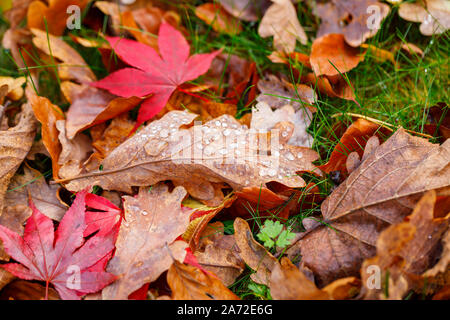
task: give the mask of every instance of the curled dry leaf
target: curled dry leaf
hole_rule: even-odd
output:
[[[58,161],[62,148],[58,138],[59,132],[56,126],[56,121],[64,119],[64,115],[61,109],[57,106],[52,104],[48,98],[38,96],[30,90],[28,90],[27,95],[36,118],[41,124],[42,141],[50,155],[52,162],[53,179],[58,179],[58,174],[60,166]]]
[[[286,132],[287,134],[282,133],[282,139],[287,141],[288,144],[296,146],[301,146],[310,148],[312,145],[313,139],[311,135],[306,131],[312,120],[312,113],[306,108],[302,108],[296,112],[292,106],[288,104],[273,111],[267,103],[263,102],[259,102],[252,110],[251,129],[266,131],[269,131],[275,128],[282,129],[275,126],[281,122],[288,122],[293,125],[293,131],[286,130],[281,132]]]
[[[316,76],[324,75],[331,76],[335,76],[346,73],[356,67],[364,58],[364,54],[360,53],[360,50],[352,47],[347,44],[344,39],[344,35],[340,34],[328,34],[314,40],[311,48],[310,61],[312,68]]]
[[[71,105],[67,113],[66,129],[68,138],[73,139],[76,134],[88,128],[100,123],[104,122],[130,110],[137,106],[143,100],[137,97],[124,98],[114,96],[106,91],[85,85],[80,85],[70,82],[62,82],[61,89],[65,96],[71,103]]]
[[[256,1],[252,0],[219,0],[218,2],[231,14],[236,17],[242,20],[251,21],[257,21],[263,14],[271,4],[270,0],[260,0]]]
[[[10,98],[10,99],[15,101],[20,99],[23,95],[24,91],[22,87],[25,82],[26,82],[26,78],[24,77],[20,77],[16,78],[0,76],[0,87],[4,86],[5,85],[7,86],[6,97]],[[0,97],[0,101],[1,103],[1,99]]]
[[[296,111],[303,108],[308,105],[314,104],[316,100],[316,96],[312,88],[303,84],[298,84],[295,86],[283,79],[281,80],[277,77],[275,75],[269,74],[266,79],[262,79],[257,82],[257,87],[261,93],[257,98],[257,102],[265,102],[271,107],[276,109],[283,107],[287,104],[291,105]]]
[[[270,283],[270,288],[271,296],[276,300],[342,300],[352,298],[359,292],[360,282],[356,277],[350,277],[337,280],[322,289],[318,289],[315,284],[288,259],[285,257],[281,259],[280,264],[276,264],[272,272]]]
[[[48,7],[43,1],[34,1],[29,5],[27,15],[28,28],[36,28],[44,31],[47,30],[51,34],[58,36],[62,35],[66,28],[67,22],[70,18],[70,10],[68,13],[68,7],[72,5],[77,6],[81,11],[85,8],[89,1],[87,0],[48,0]]]
[[[380,28],[382,20],[387,16],[390,10],[389,5],[380,2],[376,0],[332,0],[324,4],[318,3],[314,9],[315,14],[321,18],[321,24],[317,33],[317,37],[321,37],[328,34],[343,34],[347,43],[354,47],[358,47],[369,38],[374,36]]]
[[[208,225],[208,226],[201,235],[201,240],[199,248],[195,253],[195,255],[200,266],[206,270],[215,274],[222,282],[225,286],[229,286],[233,284],[238,276],[245,270],[245,262],[240,258],[236,243],[233,235],[224,235],[224,225],[220,222],[218,222]]]
[[[296,10],[290,0],[276,0],[266,11],[258,29],[258,33],[262,38],[273,36],[274,38],[274,45],[275,50],[289,53],[295,50],[296,41],[298,40],[305,46],[308,40],[305,32],[299,22]]]
[[[189,124],[195,119],[196,115],[178,111],[172,111],[159,120],[153,122],[118,147],[102,162],[103,170],[91,172],[65,180],[68,190],[80,190],[89,185],[98,185],[107,190],[131,191],[131,186],[140,186],[151,185],[160,181],[171,180],[177,185],[183,185],[192,197],[202,200],[212,200],[216,195],[213,183],[225,183],[237,190],[247,186],[260,186],[272,181],[291,187],[302,187],[306,183],[295,172],[316,171],[311,162],[317,159],[317,154],[310,149],[280,143],[278,150],[275,141],[266,134],[259,135],[240,125],[238,121],[231,116],[225,115],[209,122],[186,129],[179,128]],[[267,154],[272,147],[273,153]],[[268,142],[274,143],[269,148]]]
[[[362,156],[364,148],[368,139],[374,135],[380,127],[379,125],[364,119],[358,119],[348,127],[333,150],[329,160],[326,164],[319,166],[320,169],[326,173],[329,173],[333,171],[340,171],[345,176],[347,175],[346,164],[347,158],[352,152],[356,151],[361,156]]]
[[[300,247],[303,263],[317,275],[318,283],[324,285],[342,276],[356,275],[363,260],[375,254],[375,245],[379,234],[390,225],[400,222],[413,208],[424,192],[444,188],[450,186],[450,139],[440,146],[430,143],[425,139],[414,137],[406,133],[404,129],[399,129],[392,137],[375,149],[347,179],[324,201],[321,207],[325,225],[309,231],[291,250],[295,251],[296,246]]]
[[[183,261],[186,254],[185,249],[188,245],[183,241],[175,241],[180,235],[184,233],[189,223],[189,213],[181,210],[181,203],[186,194],[184,187],[176,187],[172,192],[168,192],[168,187],[162,183],[151,188],[141,188],[137,197],[125,196],[124,201],[125,218],[121,225],[116,244],[115,254],[108,265],[107,271],[119,276],[118,280],[103,290],[102,295],[104,299],[127,299],[130,294],[145,284],[155,280],[170,267],[174,259]]]
[[[355,94],[352,85],[347,80],[340,76],[331,77],[321,76],[317,76],[313,73],[309,73],[301,77],[301,82],[307,83],[311,85],[320,92],[325,94],[331,97],[335,97],[344,99],[354,101],[356,102],[355,98]]]
[[[231,35],[240,33],[243,30],[238,20],[231,15],[226,11],[223,8],[220,4],[210,3],[206,3],[196,7],[195,12],[196,16],[208,24],[212,26],[215,31],[220,32],[226,33]]]
[[[70,46],[60,38],[50,34],[48,34],[44,31],[37,29],[31,29],[34,36],[33,39],[33,44],[47,55],[54,57],[63,62],[63,63],[58,64],[58,73],[61,80],[74,80],[82,83],[95,81],[96,79],[95,75],[77,51]]]
[[[22,105],[22,112],[20,113],[17,125],[6,130],[0,131],[0,216],[4,205],[4,197],[10,181],[13,176],[20,165],[25,158],[32,145],[35,136],[36,124],[30,104],[26,104]]]
[[[433,190],[426,193],[417,204],[411,215],[403,222],[392,225],[382,232],[376,242],[377,254],[375,257],[365,260],[361,269],[361,275],[365,288],[365,299],[402,299],[412,285],[414,275],[418,276],[424,272],[429,266],[432,261],[434,252],[442,236],[448,228],[450,213],[447,202],[444,215],[440,215],[435,209],[436,199],[437,201],[436,192]],[[389,272],[389,277],[388,290],[380,288],[376,288],[373,275],[374,266],[378,267],[381,272],[381,279],[386,278],[386,273]],[[387,291],[389,296],[384,296]]]
[[[420,0],[415,3],[401,3],[399,9],[399,16],[404,19],[409,21],[421,23],[420,28],[420,32],[426,36],[430,36],[434,34],[441,34],[450,28],[450,3],[446,0]]]
[[[209,273],[206,273],[193,266],[183,264],[175,260],[169,270],[167,276],[167,281],[172,291],[172,300],[239,300],[239,298],[233,293],[218,279],[213,275]]]
[[[254,239],[250,228],[247,222],[240,218],[235,218],[234,227],[235,232],[234,236],[237,246],[239,249],[239,255],[249,267],[256,272],[251,275],[251,279],[256,282],[262,284],[269,285],[273,268],[278,264],[278,260],[259,243]]]
[[[440,275],[442,275],[446,273],[448,273],[449,269],[450,261],[450,230],[447,230],[445,234],[442,238],[442,242],[443,250],[441,254],[441,256],[438,262],[431,268],[426,271],[423,275],[424,278],[436,278]]]

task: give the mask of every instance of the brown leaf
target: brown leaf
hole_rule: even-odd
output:
[[[14,280],[15,278],[15,276],[10,273],[2,268],[0,268],[0,291],[8,284]]]
[[[330,2],[323,4],[318,3],[314,11],[316,15],[321,18],[321,24],[317,33],[317,37],[321,37],[328,34],[343,34],[347,43],[354,47],[358,47],[369,38],[374,36],[380,28],[381,22],[388,14],[390,10],[389,5],[380,2],[376,0],[331,0]],[[378,21],[376,14],[378,10],[379,16]]]
[[[351,84],[348,83],[347,80],[340,76],[331,77],[329,78],[325,76],[317,76],[313,73],[309,73],[306,75],[301,77],[301,81],[311,85],[318,90],[323,93],[331,97],[335,97],[355,101],[355,94],[352,88]]]
[[[56,121],[64,119],[64,115],[61,109],[57,106],[52,104],[47,98],[38,96],[33,92],[27,90],[27,96],[31,104],[35,116],[41,124],[41,131],[43,143],[48,151],[52,160],[53,178],[58,180],[58,174],[60,166],[58,162],[62,148],[58,138],[59,132],[56,126]]]
[[[229,286],[233,284],[238,276],[244,271],[245,265],[238,252],[235,240],[233,235],[224,235],[224,225],[220,222],[216,222],[208,226],[202,234],[199,248],[195,253],[198,262],[204,269],[213,273],[222,281],[225,286]]]
[[[308,233],[298,244],[301,248],[302,260],[317,276],[319,285],[327,284],[338,277],[356,275],[363,260],[375,254],[375,245],[379,234],[390,225],[400,222],[405,216],[409,214],[423,193],[429,190],[436,190],[450,186],[450,168],[448,164],[450,159],[450,141],[440,146],[430,143],[425,139],[414,137],[406,133],[404,129],[400,129],[384,143],[375,149],[347,179],[333,191],[331,195],[325,200],[321,207],[325,225],[315,229]]]
[[[439,274],[443,274],[447,272],[450,264],[450,231],[448,230],[442,238],[443,247],[443,251],[439,260],[438,263],[424,273],[423,275],[425,278],[430,277],[435,277],[439,275]]]
[[[450,138],[450,114],[448,104],[443,102],[440,102],[428,109],[423,111],[428,113],[428,120],[424,127],[426,131],[430,134],[434,136],[441,136],[439,141],[443,142],[449,138]]]
[[[68,21],[70,15],[67,11],[67,8],[71,5],[75,5],[79,7],[81,11],[82,11],[89,1],[86,0],[49,0],[49,4],[48,6],[44,3],[40,1],[33,1],[28,8],[27,19],[29,29],[36,28],[44,31],[47,30],[51,34],[58,36],[62,35],[66,27],[67,19]]]
[[[269,74],[266,79],[262,79],[258,81],[257,86],[261,93],[257,98],[257,102],[265,102],[273,108],[280,108],[288,104],[292,106],[296,111],[302,109],[308,105],[312,105],[316,100],[316,96],[313,89],[307,85],[301,84],[294,86],[285,80],[286,79],[281,80],[277,77],[275,75]]]
[[[278,260],[254,239],[250,228],[247,222],[240,218],[235,218],[234,227],[235,232],[234,237],[239,250],[239,254],[246,264],[256,272],[251,275],[251,279],[256,282],[262,284],[269,285],[273,268],[278,264]]]
[[[219,2],[224,8],[226,10],[231,14],[236,17],[242,20],[251,21],[257,21],[271,4],[270,0],[260,0],[256,1],[252,0],[219,0]]]
[[[211,25],[214,30],[218,32],[221,32],[233,35],[238,34],[243,30],[238,20],[231,15],[226,11],[223,8],[220,4],[210,3],[206,3],[196,7],[195,12],[196,16],[209,25]]]
[[[23,96],[24,92],[22,85],[26,83],[26,78],[24,77],[20,77],[16,78],[0,76],[0,87],[1,87],[5,85],[7,86],[7,90],[6,95],[10,99],[15,101],[20,99]],[[1,99],[0,97],[0,103],[1,101],[2,97]]]
[[[81,83],[88,82],[86,83],[96,81],[95,75],[77,51],[70,46],[60,38],[37,29],[31,29],[34,36],[33,41],[34,45],[46,54],[62,61],[63,63],[58,64],[58,71],[60,79],[65,80],[75,80]]]
[[[324,75],[331,76],[335,76],[346,73],[356,67],[364,58],[364,54],[360,53],[360,50],[352,47],[347,44],[344,39],[344,35],[340,34],[328,34],[314,40],[311,49],[310,60],[312,68],[316,76]]]
[[[16,29],[19,25],[22,20],[26,17],[28,8],[31,2],[35,1],[33,0],[13,0],[12,3],[12,7],[8,10],[4,12],[6,18],[9,20],[11,29]]]
[[[274,152],[267,155],[269,147],[264,141],[272,141],[266,134],[256,135],[241,125],[233,117],[225,115],[208,122],[201,126],[195,126],[184,130],[180,126],[189,125],[196,116],[186,112],[172,111],[159,120],[154,121],[114,150],[102,163],[103,171],[95,171],[66,180],[68,190],[80,190],[89,185],[98,185],[105,189],[130,192],[131,186],[151,185],[160,181],[171,180],[177,185],[184,185],[191,196],[201,200],[212,200],[216,195],[213,183],[223,182],[237,190],[247,186],[259,186],[273,180],[289,187],[302,187],[306,183],[295,173],[316,170],[312,163],[317,157],[316,153],[307,148],[286,145],[276,154],[276,144],[272,145]],[[278,168],[273,165],[279,160]]]
[[[450,215],[450,211],[447,206],[446,216],[437,216],[434,208],[436,201],[436,192],[433,190],[426,193],[417,204],[412,214],[403,222],[392,225],[383,231],[376,242],[377,252],[376,256],[365,261],[362,266],[361,273],[366,292],[365,294],[367,299],[372,299],[377,298],[402,299],[403,295],[407,293],[412,284],[409,274],[414,274],[419,275],[426,270],[433,258],[433,252],[438,244],[441,237],[448,228]],[[389,272],[389,286],[387,290],[380,287],[376,288],[372,287],[373,283],[369,277],[373,274],[369,272],[369,267],[377,266],[381,271],[381,279],[386,278],[386,272]],[[386,291],[390,294],[385,296]]]
[[[272,297],[276,300],[340,300],[352,298],[359,291],[360,281],[354,277],[350,277],[337,280],[322,289],[318,289],[315,284],[304,275],[288,258],[284,257],[279,264],[276,264],[272,272],[270,284],[270,290]]]
[[[364,148],[368,139],[374,135],[380,127],[379,125],[364,119],[358,119],[349,126],[332,152],[329,161],[325,164],[318,167],[327,174],[333,171],[340,171],[345,177],[347,174],[346,165],[346,161],[349,154],[355,151],[359,154],[360,158],[362,156]]]
[[[415,3],[401,3],[399,9],[399,16],[406,20],[414,22],[420,22],[420,32],[426,36],[430,36],[434,34],[441,34],[450,28],[450,5],[448,1],[444,0],[420,0]]]
[[[183,264],[177,261],[174,261],[167,274],[167,281],[172,291],[172,300],[239,300],[239,298],[233,293],[218,279],[213,275],[204,272],[193,266]]]
[[[20,114],[17,125],[8,129],[9,130],[0,131],[0,216],[4,205],[4,201],[5,193],[8,187],[10,180],[13,176],[26,156],[31,147],[35,135],[36,127],[36,122],[34,118],[32,110],[29,103],[22,105],[22,111]]]
[[[174,258],[183,261],[187,244],[183,241],[175,241],[187,228],[189,221],[189,214],[181,210],[181,202],[186,195],[186,191],[181,187],[177,187],[170,193],[167,186],[162,183],[151,188],[141,188],[137,197],[125,196],[124,204],[125,216],[122,222],[116,244],[115,254],[108,264],[107,271],[120,276],[118,280],[103,290],[103,299],[127,299],[130,294],[145,284],[155,280],[170,267]]]
[[[52,288],[48,288],[48,292],[46,295],[46,287],[38,283],[22,280],[16,280],[5,287],[1,292],[0,296],[0,300],[44,300],[47,295],[48,300],[60,300],[59,296],[56,290]]]
[[[100,123],[104,122],[130,110],[137,106],[143,100],[137,97],[124,98],[114,96],[106,91],[85,85],[80,85],[70,82],[62,82],[61,89],[65,96],[71,103],[71,105],[67,113],[66,129],[68,138],[73,139],[76,134],[88,128]]]
[[[277,0],[266,11],[258,29],[258,33],[262,38],[273,36],[274,38],[274,43],[273,45],[276,50],[289,53],[295,50],[296,41],[298,40],[305,46],[308,40],[307,36],[299,22],[295,8],[290,0]]]

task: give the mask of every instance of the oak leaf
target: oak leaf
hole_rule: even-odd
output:
[[[420,31],[423,35],[430,36],[443,33],[450,28],[450,3],[445,0],[420,0],[415,3],[401,3],[399,9],[399,16],[406,20],[414,22],[421,22]]]
[[[260,0],[256,1],[252,0],[219,0],[218,2],[231,14],[236,17],[242,20],[249,21],[256,21],[260,18],[270,5],[272,3],[268,0]]]
[[[124,201],[125,216],[120,228],[116,244],[115,255],[108,264],[107,271],[116,275],[120,278],[114,283],[104,289],[102,293],[103,299],[127,299],[129,295],[145,284],[155,280],[170,267],[174,258],[183,261],[186,254],[185,249],[188,245],[182,241],[175,241],[180,235],[184,233],[189,223],[190,214],[181,209],[181,203],[187,192],[182,187],[178,187],[169,193],[167,185],[159,184],[150,188],[141,188],[137,197],[125,196]]]
[[[323,203],[321,207],[324,225],[309,231],[298,243],[304,263],[317,275],[318,283],[324,285],[341,276],[356,275],[363,260],[375,254],[375,246],[379,234],[390,225],[400,222],[409,214],[423,193],[429,190],[436,190],[448,187],[450,183],[449,175],[450,145],[449,140],[440,146],[429,142],[425,139],[414,137],[406,133],[404,129],[400,129],[385,142],[377,147]]]
[[[176,185],[183,185],[192,197],[202,200],[212,200],[217,195],[213,183],[225,183],[237,190],[247,186],[259,187],[271,181],[275,181],[290,187],[301,187],[305,185],[304,180],[295,173],[316,170],[311,162],[317,159],[317,154],[309,148],[298,147],[280,143],[279,150],[275,150],[276,143],[269,147],[267,142],[272,140],[266,134],[258,135],[242,126],[233,117],[225,115],[208,122],[201,126],[195,126],[188,129],[180,129],[181,126],[190,124],[197,116],[186,112],[172,111],[159,120],[152,122],[118,147],[102,161],[102,170],[98,170],[58,182],[68,182],[66,186],[69,190],[80,190],[89,185],[98,185],[107,190],[118,190],[130,193],[132,186],[145,186],[154,184],[160,181],[171,180]],[[272,147],[273,153],[268,152]]]
[[[296,41],[298,40],[305,46],[308,40],[305,32],[299,22],[295,8],[290,0],[273,0],[274,3],[267,9],[261,22],[258,29],[258,33],[262,38],[273,36],[274,38],[274,44],[273,45],[276,50],[289,53],[295,50]]]

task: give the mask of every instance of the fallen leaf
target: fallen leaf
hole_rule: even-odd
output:
[[[66,27],[70,15],[67,9],[69,6],[74,5],[78,7],[81,11],[84,9],[88,2],[87,0],[48,0],[48,7],[44,2],[38,1],[34,1],[29,5],[27,15],[28,28],[36,28],[44,31],[47,30],[51,34],[58,36],[62,35]]]
[[[369,138],[375,135],[380,126],[364,119],[358,119],[348,127],[333,150],[328,162],[325,164],[318,167],[327,174],[333,171],[339,171],[344,177],[348,175],[346,167],[346,162],[347,158],[352,152],[356,151],[359,155],[361,157],[363,153],[365,145]]]
[[[308,40],[307,36],[299,22],[295,8],[290,0],[274,0],[272,5],[267,10],[262,19],[258,29],[258,33],[262,38],[273,36],[274,38],[274,43],[273,45],[276,50],[289,53],[295,50],[296,41],[298,40],[305,46]]]
[[[40,284],[22,280],[16,280],[11,283],[4,288],[0,295],[0,300],[44,300],[46,293],[46,287]],[[47,300],[60,300],[57,292],[52,288],[48,288],[48,295]]]
[[[172,93],[183,83],[197,78],[208,70],[212,61],[219,51],[208,54],[199,54],[189,57],[190,46],[182,34],[167,23],[162,23],[160,29],[158,39],[159,49],[161,56],[152,48],[134,41],[126,39],[107,37],[109,42],[121,59],[133,66],[138,68],[126,68],[115,72],[103,79],[91,84],[96,87],[105,89],[116,95],[124,97],[145,97],[154,94],[143,102],[139,111],[136,128],[153,117],[164,108]]]
[[[205,273],[199,269],[193,266],[185,265],[175,260],[169,270],[167,276],[167,281],[172,291],[172,300],[239,300],[239,298],[233,293],[218,279],[209,273]]]
[[[291,145],[311,148],[313,141],[313,137],[305,130],[310,126],[313,116],[311,112],[306,108],[301,109],[296,112],[291,105],[287,104],[283,107],[272,111],[271,107],[266,102],[259,102],[252,110],[252,118],[250,128],[258,130],[269,131],[275,128],[277,123],[284,122],[289,122],[294,126],[292,133],[289,130],[283,131],[279,128],[281,132],[282,138],[287,140],[287,143]],[[290,135],[286,134],[288,131]]]
[[[204,269],[215,274],[222,282],[226,286],[232,285],[240,274],[244,271],[245,265],[239,254],[233,235],[224,235],[224,224],[219,222],[208,225],[208,226],[201,235],[200,245],[195,255],[200,266]]]
[[[364,55],[359,49],[351,47],[346,43],[342,34],[328,34],[314,40],[311,49],[310,60],[312,68],[316,76],[324,75],[331,76],[335,76],[346,73],[356,67],[360,62],[364,60]]]
[[[254,282],[266,285],[269,285],[273,268],[278,264],[278,260],[254,239],[250,228],[247,222],[240,218],[236,218],[234,224],[234,231],[235,229],[234,237],[239,250],[239,255],[249,267],[255,271],[251,276],[251,278]]]
[[[171,266],[173,259],[184,260],[186,243],[182,241],[173,242],[187,229],[190,214],[181,210],[181,202],[186,195],[186,191],[182,187],[178,187],[169,193],[167,185],[161,184],[150,188],[141,188],[137,197],[125,196],[124,201],[125,216],[118,235],[115,254],[108,265],[107,270],[120,278],[111,285],[105,288],[102,293],[103,299],[127,299],[129,295],[146,283],[154,281]]]
[[[401,3],[398,12],[400,17],[406,20],[414,22],[420,22],[420,32],[425,35],[430,36],[434,34],[439,34],[443,33],[450,28],[450,3],[445,0],[420,0],[415,3]]]
[[[309,73],[301,77],[301,81],[308,84],[312,85],[314,89],[317,88],[317,90],[331,97],[335,97],[344,99],[354,101],[356,102],[355,97],[355,93],[353,88],[351,84],[347,80],[340,76],[332,77],[329,78],[325,76],[317,76],[313,73]]]
[[[387,16],[390,10],[389,5],[380,2],[376,0],[332,0],[324,4],[318,3],[314,9],[314,13],[321,18],[321,24],[317,33],[317,37],[321,37],[328,34],[343,34],[347,43],[353,47],[357,47],[376,34],[380,28],[382,20]]]
[[[60,167],[59,162],[59,158],[62,148],[58,138],[59,132],[56,126],[56,121],[64,119],[64,115],[61,109],[57,106],[52,104],[48,98],[37,96],[34,92],[28,91],[27,95],[36,118],[41,124],[42,141],[50,155],[52,160],[53,178],[58,180],[58,174]]]
[[[365,299],[377,299],[402,299],[403,295],[407,293],[412,284],[410,279],[410,274],[420,275],[426,270],[432,261],[430,261],[441,237],[448,228],[450,215],[450,211],[448,206],[444,216],[437,216],[434,208],[436,201],[436,192],[433,190],[426,193],[417,204],[413,212],[405,221],[392,225],[383,231],[378,238],[376,243],[377,253],[375,257],[365,260],[361,268],[361,275],[365,288]],[[371,278],[373,266],[378,267],[381,272],[380,277],[382,279],[386,278],[386,273],[389,272],[389,287],[384,289],[380,287],[376,288]],[[388,296],[384,295],[388,291]],[[404,282],[408,282],[407,286]]]
[[[0,132],[0,212],[0,216],[4,205],[4,196],[11,178],[12,178],[30,149],[35,136],[36,123],[29,103],[22,105],[22,112],[20,113],[17,125],[6,130]]]
[[[321,206],[325,224],[309,232],[298,242],[305,265],[312,270],[317,277],[319,285],[324,285],[342,276],[356,275],[363,260],[375,254],[375,245],[379,234],[390,225],[400,222],[403,218],[409,214],[423,193],[429,190],[438,190],[449,186],[449,173],[450,145],[448,141],[441,146],[430,143],[425,139],[412,136],[406,133],[404,129],[398,129],[394,135],[374,150],[348,178],[334,190]]]
[[[233,35],[239,34],[242,30],[238,20],[224,10],[220,4],[210,3],[206,3],[196,7],[195,12],[196,16],[209,25],[216,31],[225,33]]]
[[[285,257],[281,259],[280,264],[276,264],[272,272],[270,283],[270,292],[274,300],[340,300],[349,299],[353,297],[359,292],[360,282],[356,277],[350,277],[337,280],[322,289],[318,289],[314,283],[306,277],[304,273],[299,270],[288,258]]]
[[[428,113],[428,120],[424,127],[426,131],[430,134],[434,136],[440,136],[440,141],[443,142],[450,137],[450,114],[448,104],[443,102],[440,102],[426,110],[423,111]]]
[[[24,77],[20,77],[16,78],[0,76],[0,87],[7,85],[8,87],[7,91],[6,96],[12,100],[16,101],[20,99],[23,96],[24,92],[22,85],[26,83],[26,78]]]
[[[276,109],[283,107],[287,104],[290,105],[297,111],[315,103],[317,98],[312,88],[306,85],[302,84],[293,85],[284,79],[280,80],[277,76],[270,74],[265,79],[258,80],[257,86],[261,94],[255,99],[259,102],[265,102],[271,107]]]
[[[68,139],[73,139],[76,134],[88,128],[111,119],[136,107],[142,100],[136,97],[125,98],[117,97],[105,91],[92,87],[84,85],[80,85],[70,82],[63,82],[61,85],[61,90],[71,103],[70,107],[67,113],[66,127]]]
[[[7,253],[19,263],[4,264],[0,266],[21,279],[46,281],[46,288],[52,283],[62,299],[79,299],[84,294],[96,292],[115,280],[115,276],[98,269],[98,264],[114,250],[114,229],[108,235],[102,237],[95,235],[88,240],[84,242],[83,237],[85,227],[85,201],[86,191],[79,192],[74,202],[61,221],[55,234],[52,220],[44,215],[30,202],[33,213],[26,225],[23,238],[16,233],[0,225],[0,237]]]
[[[258,135],[239,124],[233,117],[225,115],[208,122],[201,126],[195,126],[188,129],[180,129],[181,126],[190,124],[196,116],[186,112],[172,111],[159,120],[152,122],[113,151],[102,163],[102,169],[57,182],[68,182],[66,186],[69,190],[81,190],[86,185],[98,185],[107,190],[118,190],[130,193],[132,186],[145,186],[166,180],[171,180],[177,185],[183,185],[192,197],[202,200],[213,200],[216,195],[213,183],[223,182],[238,190],[246,186],[260,186],[272,180],[290,187],[302,187],[306,183],[295,172],[316,171],[311,162],[317,159],[317,155],[312,149],[284,144],[282,149],[278,150],[275,141],[273,146],[269,147],[266,142],[273,140],[265,134]],[[273,147],[273,154],[266,152]]]
[[[256,1],[252,0],[217,0],[224,8],[226,10],[231,14],[236,17],[242,20],[249,21],[256,21],[260,18],[270,5],[272,3],[268,0],[260,0]]]
[[[58,64],[57,65],[59,76],[61,80],[74,80],[83,83],[95,81],[96,77],[90,68],[83,59],[80,54],[63,40],[62,39],[51,34],[48,34],[44,31],[37,29],[30,29],[34,36],[33,39],[33,43],[35,46],[46,54],[63,62]]]
[[[28,8],[31,2],[35,1],[33,0],[13,0],[11,8],[8,10],[4,10],[4,14],[10,23],[10,28],[12,29],[16,29],[25,17],[26,17]]]

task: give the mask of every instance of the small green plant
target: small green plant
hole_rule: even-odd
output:
[[[264,242],[264,246],[271,250],[275,245],[280,248],[283,248],[290,244],[290,240],[292,240],[295,236],[295,234],[288,230],[283,230],[283,225],[278,221],[266,220],[263,226],[257,236],[259,240]]]
[[[250,280],[250,281],[248,284],[248,288],[252,293],[254,296],[263,300],[271,300],[272,298],[270,294],[270,291],[268,287],[264,285],[260,284],[258,284]]]

